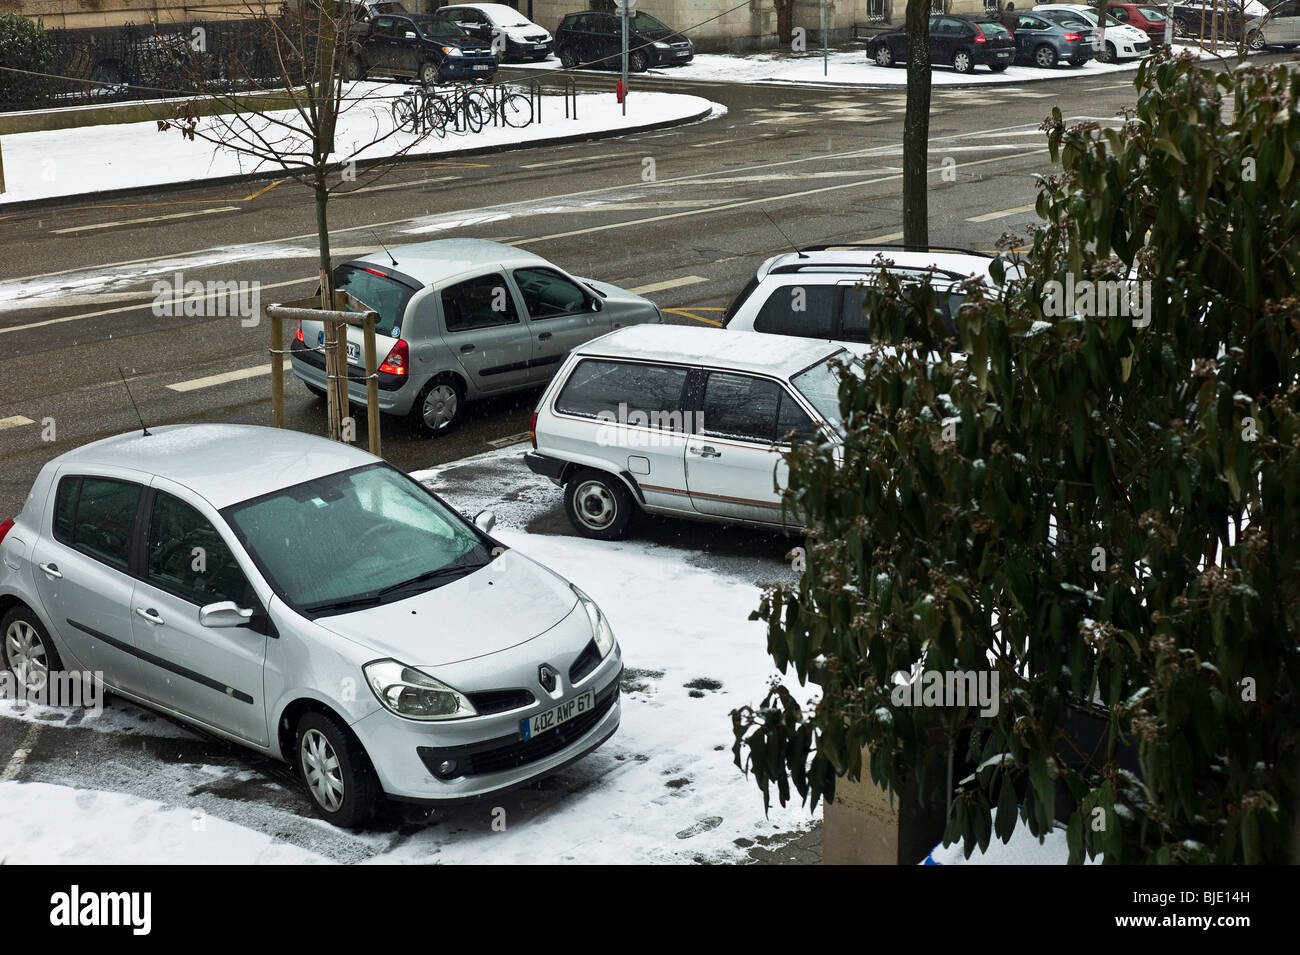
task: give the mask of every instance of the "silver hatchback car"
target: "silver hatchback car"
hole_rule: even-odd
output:
[[[409,416],[416,429],[433,437],[449,430],[461,419],[467,400],[544,386],[572,348],[624,325],[663,322],[655,303],[609,284],[570,275],[534,253],[492,241],[477,239],[444,239],[400,247],[347,262],[335,269],[335,287],[350,293],[381,314],[376,331],[379,403],[382,413]],[[322,323],[302,323],[291,346],[291,368],[313,393],[323,396],[326,384]],[[350,400],[364,407],[366,400],[362,330],[349,327]]]
[[[248,425],[165,426],[98,441],[55,458],[42,469],[18,518],[0,524],[0,635],[4,662],[22,686],[36,691],[59,669],[95,672],[109,690],[273,757],[295,763],[320,816],[345,827],[364,821],[381,797],[438,805],[481,797],[549,774],[600,746],[619,727],[621,654],[609,624],[596,604],[572,583],[490,537],[491,515],[469,522],[424,487],[375,456],[316,437]]]

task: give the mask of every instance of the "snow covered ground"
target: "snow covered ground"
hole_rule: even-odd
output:
[[[797,55],[785,51],[742,55],[722,54],[697,54],[689,64],[647,71],[644,75],[741,83],[805,84],[820,83],[873,87],[906,85],[906,70],[902,67],[882,68],[867,60],[862,46],[849,50],[832,50],[827,60],[828,69],[825,73],[820,50]],[[1114,64],[1103,64],[1093,60],[1079,67],[1063,65],[1053,69],[1043,69],[1026,65],[1012,65],[1000,75],[980,65],[971,74],[960,74],[949,68],[938,66],[931,71],[934,86],[1004,84],[1129,72],[1137,69],[1138,60]],[[519,66],[526,69],[553,70],[561,68],[557,59]],[[633,94],[637,95],[637,74],[628,81]],[[1174,53],[1198,50],[1175,45]],[[609,71],[611,89],[618,75]],[[602,75],[594,70],[590,75]]]
[[[6,191],[0,198],[0,204],[245,174],[280,172],[280,168],[201,140],[189,141],[175,130],[159,131],[156,121],[12,134],[4,140]],[[397,155],[435,156],[459,151],[640,128],[665,123],[686,121],[701,115],[723,115],[726,109],[698,96],[643,92],[630,99],[626,118],[612,93],[578,93],[576,120],[566,119],[562,96],[543,97],[542,121],[521,129],[488,126],[476,134],[429,135],[422,140],[407,131],[393,132],[391,101],[411,86],[367,82],[353,85],[357,97],[340,117],[336,155],[341,164],[351,158],[361,162]],[[297,116],[284,110],[270,116],[284,120]],[[200,128],[214,128],[218,119],[202,119]],[[389,137],[367,149],[362,146],[383,136]]]

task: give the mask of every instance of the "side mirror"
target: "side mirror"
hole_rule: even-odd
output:
[[[593,297],[589,301],[589,307],[592,312],[600,312],[603,308],[603,302],[598,298]]]
[[[254,612],[250,609],[240,608],[234,601],[223,601],[201,606],[199,613],[199,621],[202,626],[210,628],[232,628],[247,625],[251,620]]]
[[[477,513],[473,519],[473,523],[484,533],[490,533],[496,524],[496,518],[494,513],[490,510],[484,510]]]
[[[405,31],[404,36],[405,39],[415,39],[417,34],[413,31]]]

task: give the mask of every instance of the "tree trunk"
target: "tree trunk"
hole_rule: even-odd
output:
[[[906,12],[907,64],[906,108],[903,132],[903,221],[904,243],[910,246],[928,246],[928,143],[931,90],[930,61],[928,43],[929,0],[907,0]]]
[[[774,4],[777,14],[777,23],[778,45],[791,43],[793,26],[792,28],[794,0],[774,0]]]

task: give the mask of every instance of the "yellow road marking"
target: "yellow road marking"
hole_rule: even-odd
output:
[[[246,202],[251,201],[259,197],[273,189],[287,180],[281,179],[273,182],[245,197],[242,201]]]
[[[683,316],[699,322],[717,327],[722,327],[721,321],[708,318],[693,314],[693,310],[684,308],[664,308],[660,311]],[[723,311],[723,308],[714,308],[696,307],[694,310],[702,311],[705,310],[712,310]]]

